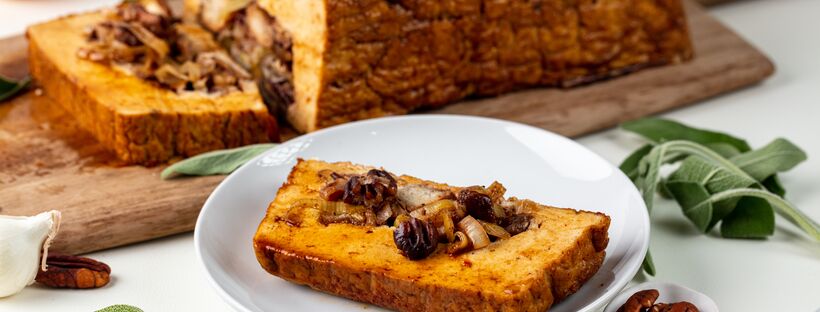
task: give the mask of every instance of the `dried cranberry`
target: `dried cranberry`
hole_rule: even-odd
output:
[[[457,202],[466,210],[468,214],[476,218],[489,222],[496,223],[496,217],[492,207],[492,199],[488,195],[469,189],[462,189],[457,195]]]
[[[430,222],[411,217],[409,220],[399,223],[394,232],[394,242],[403,255],[412,260],[417,260],[422,259],[430,255],[436,250],[438,242],[438,235],[434,225]]]

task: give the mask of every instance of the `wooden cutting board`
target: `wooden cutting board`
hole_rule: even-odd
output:
[[[76,126],[71,118],[52,101],[32,91],[11,101],[0,104],[0,214],[15,215],[31,215],[51,209],[63,211],[63,223],[53,249],[69,253],[83,253],[146,240],[192,230],[200,208],[209,194],[223,177],[184,178],[164,182],[158,177],[161,169],[121,165],[88,135]],[[695,2],[687,0],[686,5],[696,56],[694,60],[685,64],[645,70],[624,77],[569,90],[535,89],[493,98],[458,103],[429,113],[480,115],[522,122],[554,131],[569,136],[576,136],[610,127],[624,121],[687,105],[703,99],[761,81],[773,72],[774,66],[764,55],[709,15]],[[0,73],[20,78],[26,74],[26,42],[22,36],[0,40]]]

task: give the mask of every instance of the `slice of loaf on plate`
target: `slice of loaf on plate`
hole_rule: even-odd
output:
[[[276,122],[268,112],[258,93],[254,90],[226,92],[219,94],[205,94],[197,92],[176,92],[108,65],[79,57],[80,51],[89,44],[89,29],[105,21],[111,12],[94,12],[69,16],[33,26],[28,29],[30,71],[45,95],[52,98],[77,119],[79,124],[124,162],[131,164],[155,165],[176,157],[186,157],[211,150],[227,148],[279,139]]]
[[[608,240],[609,217],[604,214],[552,207],[514,198],[503,199],[503,187],[496,183],[487,188],[477,187],[461,188],[405,176],[396,176],[385,171],[349,163],[329,163],[316,160],[299,160],[271,204],[255,235],[253,242],[258,262],[270,273],[289,281],[348,298],[402,311],[543,311],[575,292],[596,273],[603,261]],[[467,235],[471,248],[457,250],[458,236],[442,235],[447,227],[436,227],[442,204],[449,201],[456,204],[448,206],[459,233],[472,232]],[[491,237],[499,237],[486,246],[473,238],[472,230],[460,226],[468,219],[479,220]],[[474,209],[476,198],[490,198],[495,211],[488,215]],[[432,231],[439,242],[430,249],[418,244],[428,242]],[[397,213],[385,219],[379,217],[388,206]],[[516,228],[515,223],[523,218],[525,226]],[[480,196],[465,199],[464,194]],[[498,232],[508,232],[513,235],[499,235]]]

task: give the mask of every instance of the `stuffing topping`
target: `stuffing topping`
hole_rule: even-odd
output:
[[[126,1],[115,8],[106,20],[90,28],[88,35],[88,45],[78,51],[78,57],[113,66],[127,73],[179,93],[195,91],[199,92],[221,94],[240,90],[244,91],[256,88],[251,75],[247,70],[232,60],[228,54],[221,50],[211,34],[198,26],[190,24],[183,24],[173,17],[164,1]]]
[[[319,172],[320,178],[328,181],[319,192],[321,198],[327,202],[323,207],[337,207],[333,209],[321,209],[318,220],[325,225],[332,223],[348,223],[356,225],[394,226],[394,242],[401,253],[411,260],[423,259],[436,251],[439,242],[447,245],[444,251],[452,255],[486,247],[496,240],[508,239],[527,230],[533,216],[524,212],[517,212],[511,201],[504,200],[505,188],[495,181],[490,187],[473,186],[461,189],[455,194],[449,189],[417,184],[398,183],[394,175],[384,170],[374,169],[362,175]]]

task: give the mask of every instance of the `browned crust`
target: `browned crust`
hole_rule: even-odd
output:
[[[584,0],[506,1],[470,0],[458,1],[397,1],[375,0],[347,1],[325,0],[327,8],[327,37],[323,54],[322,84],[315,112],[315,123],[296,121],[296,125],[315,125],[309,131],[353,120],[404,113],[423,107],[437,107],[471,96],[492,96],[518,89],[540,86],[569,87],[627,74],[647,67],[677,63],[691,59],[694,53],[681,0],[625,0],[603,1]]]
[[[489,293],[481,290],[481,283],[489,283],[493,281],[465,281],[460,285],[453,285],[437,283],[418,283],[419,277],[397,277],[394,271],[401,269],[365,268],[355,263],[337,261],[332,258],[319,257],[289,249],[289,241],[274,241],[267,239],[263,233],[264,220],[254,240],[254,247],[257,259],[263,268],[270,273],[292,282],[306,285],[321,291],[401,311],[543,311],[575,292],[598,271],[603,262],[608,241],[607,233],[610,219],[603,214],[594,213],[600,217],[600,222],[584,229],[576,238],[572,247],[562,250],[556,260],[538,269],[535,277],[520,281],[509,289],[517,289],[508,293]],[[294,169],[277,195],[278,198],[288,186],[294,184],[296,169]],[[434,265],[431,272],[420,272],[417,274],[436,274]],[[463,261],[460,257],[445,261]],[[587,212],[575,211],[574,214],[591,214]],[[298,229],[281,227],[293,231]],[[287,221],[273,220],[282,223]]]
[[[262,267],[270,273],[294,283],[306,285],[317,290],[400,311],[543,311],[575,292],[596,273],[602,264],[605,256],[605,251],[595,251],[592,231],[605,232],[608,224],[588,231],[578,239],[577,248],[565,252],[558,263],[544,274],[545,279],[529,285],[529,290],[520,292],[519,296],[496,300],[482,297],[480,292],[473,292],[441,286],[422,286],[415,284],[413,280],[403,280],[390,278],[384,272],[364,271],[359,268],[339,265],[332,260],[314,258],[293,253],[278,247],[269,242],[255,242],[256,256]]]
[[[264,107],[241,109],[220,112],[186,111],[182,108],[177,111],[165,111],[146,109],[144,113],[128,113],[118,111],[116,104],[99,102],[100,94],[94,94],[82,84],[83,77],[75,77],[73,73],[63,71],[41,46],[40,40],[53,40],[34,35],[29,31],[27,35],[29,42],[29,67],[31,73],[44,93],[73,115],[79,124],[122,161],[128,164],[155,165],[165,162],[175,157],[188,157],[207,151],[278,140],[278,128],[275,120]],[[127,89],[114,89],[107,92],[123,92],[137,98],[141,97],[149,109],[152,102],[164,100]],[[112,70],[99,66],[102,75],[122,75]],[[75,58],[76,51],[63,51],[66,58]],[[80,16],[76,15],[61,18],[55,22]],[[155,87],[155,93],[169,92]],[[186,101],[182,97],[176,101]]]

